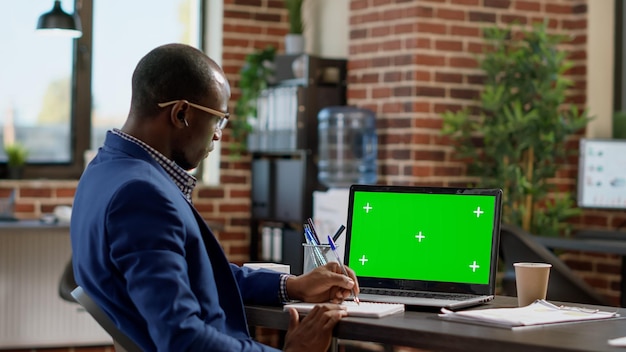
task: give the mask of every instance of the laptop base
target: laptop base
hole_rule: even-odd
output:
[[[479,305],[487,303],[493,300],[494,296],[491,295],[479,296],[464,300],[437,299],[433,298],[407,297],[383,295],[371,294],[359,294],[359,299],[362,301],[388,303],[399,303],[404,304],[407,306],[422,307],[445,308],[451,310],[456,310]]]

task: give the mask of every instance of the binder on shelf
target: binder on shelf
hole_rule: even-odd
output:
[[[251,121],[252,130],[248,137],[248,151],[288,151],[297,149],[297,142],[296,135],[298,108],[298,86],[277,86],[268,88],[262,91],[257,99],[257,118]]]
[[[295,229],[293,228],[285,227],[282,234],[283,244],[282,263],[290,265],[291,273],[295,275],[300,275],[303,271],[303,252],[302,245],[304,238],[302,235],[302,230],[299,228]]]
[[[276,220],[288,222],[293,221],[300,221],[305,217],[304,210],[304,206],[302,201],[304,198],[304,188],[306,183],[305,164],[306,160],[296,159],[276,159],[274,165],[275,171],[274,178],[276,182],[275,192],[273,196],[275,200],[274,213]]]
[[[343,59],[333,59],[323,58],[307,55],[277,55],[274,60],[276,68],[275,76],[276,83],[261,92],[256,102],[257,106],[257,116],[249,121],[253,130],[248,135],[247,147],[250,152],[293,151],[300,149],[312,149],[317,146],[317,115],[322,108],[328,106],[338,106],[346,104],[346,91],[347,61]],[[292,68],[293,60],[303,60],[305,69],[303,77],[295,78]]]
[[[282,260],[282,236],[283,238],[282,228],[277,227],[272,229],[272,248],[271,252],[272,254],[272,260],[275,262],[281,262]]]
[[[265,261],[269,261],[273,259],[272,252],[273,241],[272,232],[272,228],[265,226],[262,229],[261,245],[262,249],[261,259]]]
[[[252,180],[251,195],[252,207],[251,211],[254,218],[263,218],[273,216],[273,205],[274,199],[272,195],[274,185],[273,181],[272,164],[268,159],[256,159],[252,161]]]

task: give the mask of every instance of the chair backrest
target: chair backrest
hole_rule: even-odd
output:
[[[113,339],[115,346],[116,352],[140,352],[143,350],[133,342],[130,338],[117,328],[117,327],[107,314],[89,297],[82,287],[78,286],[70,293],[74,298],[99,324]]]
[[[543,262],[552,264],[547,295],[547,300],[603,305],[611,305],[607,298],[600,295],[574,272],[561,260],[553,253],[545,247],[533,239],[533,236],[519,227],[503,224],[501,228],[500,239],[500,253],[505,265],[505,273],[503,281],[503,290],[505,295],[516,296],[515,277],[513,263],[518,262]]]
[[[69,302],[76,303],[76,302],[71,293],[74,289],[78,286],[75,281],[72,264],[72,259],[70,258],[65,267],[58,285],[58,292],[60,297],[65,300]]]

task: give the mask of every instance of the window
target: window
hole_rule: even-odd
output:
[[[0,58],[0,87],[1,145],[18,141],[29,149],[28,166],[25,170],[25,178],[78,178],[83,170],[83,153],[89,149],[96,149],[102,144],[106,130],[123,125],[129,109],[132,71],[141,57],[158,45],[174,42],[183,42],[202,49],[203,35],[203,12],[204,0],[61,0],[64,12],[73,13],[75,4],[82,21],[83,36],[76,40],[60,37],[43,37],[34,32],[38,17],[52,8],[53,1],[38,1],[0,0],[11,13],[0,25],[1,33],[12,33],[0,37],[0,43],[4,49]],[[0,168],[6,168],[6,156],[0,147]]]
[[[200,25],[198,0],[132,0],[95,0],[93,10],[93,29],[92,108],[91,112],[92,130],[91,148],[96,149],[102,145],[106,131],[114,127],[121,127],[127,116],[130,104],[132,73],[138,61],[148,52],[159,45],[178,42],[200,47]]]
[[[0,113],[2,124],[1,145],[20,143],[29,150],[29,163],[69,163],[72,155],[70,143],[70,119],[72,109],[71,90],[73,74],[72,65],[72,54],[73,42],[70,38],[41,36],[35,32],[38,16],[51,10],[53,1],[32,2],[1,0],[3,7],[10,10],[11,15],[0,21],[0,32],[6,34],[0,37],[0,44],[4,51],[0,58]],[[73,0],[64,0],[61,4],[65,12],[74,12]],[[2,148],[0,161],[6,161],[6,156]]]

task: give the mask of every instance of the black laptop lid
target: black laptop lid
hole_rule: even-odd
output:
[[[370,287],[440,292],[469,293],[483,295],[493,295],[495,291],[495,278],[497,270],[502,189],[492,189],[367,185],[352,185],[350,189],[345,256],[345,263],[354,270],[362,287]]]

